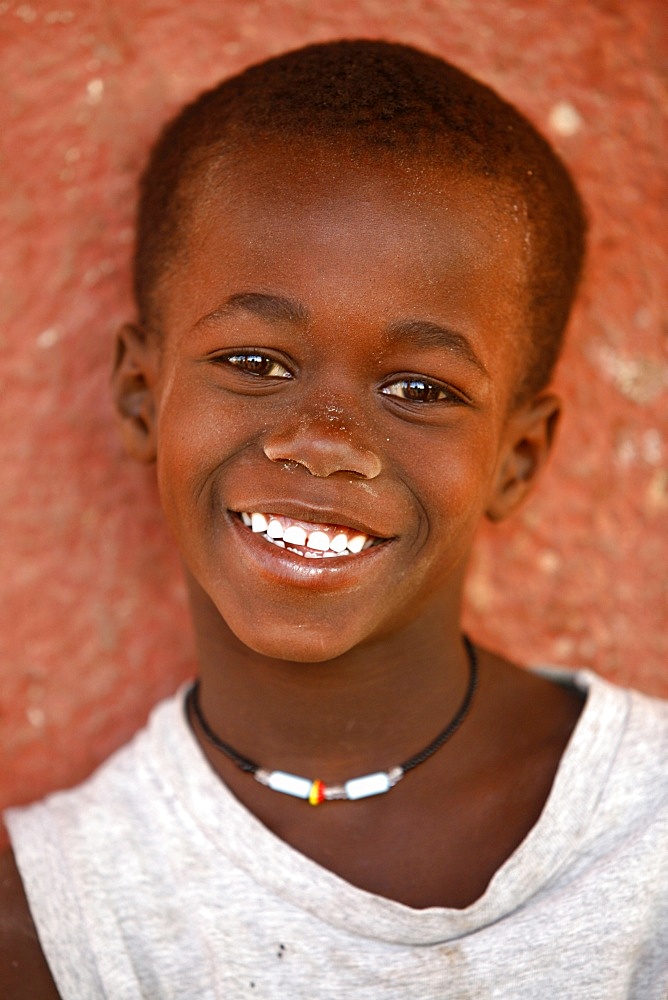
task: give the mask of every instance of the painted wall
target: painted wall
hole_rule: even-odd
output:
[[[665,103],[658,67],[667,50],[665,0],[330,0],[326,3],[181,0],[12,0],[0,3],[2,172],[0,335],[2,386],[0,397],[0,608],[0,805],[23,801],[79,779],[141,724],[151,704],[194,671],[194,659],[179,565],[161,520],[151,474],[122,455],[113,423],[108,388],[112,337],[117,324],[132,314],[128,265],[137,174],[160,123],[200,89],[257,59],[312,40],[358,35],[403,40],[444,55],[493,85],[530,115],[556,144],[578,179],[592,218],[591,251],[587,278],[557,382],[570,401],[554,460],[539,492],[512,524],[482,532],[470,579],[467,623],[475,636],[523,660],[590,665],[614,679],[668,695],[667,643],[668,487],[666,424],[668,373],[662,294],[668,272],[666,228],[659,215],[666,202]]]

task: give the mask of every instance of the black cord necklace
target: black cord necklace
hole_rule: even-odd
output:
[[[463,700],[455,716],[436,738],[418,753],[386,772],[377,772],[354,778],[337,785],[327,785],[319,779],[314,780],[280,771],[268,771],[244,756],[218,737],[210,727],[202,711],[199,699],[199,680],[195,682],[188,692],[186,699],[186,710],[192,713],[208,742],[228,757],[238,768],[252,775],[260,783],[276,791],[307,800],[314,806],[324,801],[348,799],[355,800],[387,792],[408,772],[428,759],[459,729],[468,714],[478,683],[478,663],[476,651],[468,637],[463,636],[469,660],[470,675],[468,687]]]

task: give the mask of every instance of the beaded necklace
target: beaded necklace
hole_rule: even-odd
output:
[[[199,699],[199,679],[189,690],[186,697],[186,708],[195,717],[207,741],[224,754],[241,770],[250,774],[260,783],[278,792],[306,800],[312,805],[320,805],[323,801],[340,800],[356,800],[388,792],[408,772],[431,757],[459,728],[468,714],[478,684],[478,662],[476,652],[468,637],[463,636],[469,660],[470,675],[468,687],[462,702],[454,717],[435,739],[422,750],[402,763],[391,768],[386,772],[380,771],[350,779],[341,784],[327,785],[319,779],[310,779],[280,771],[268,771],[244,756],[218,737],[210,727],[202,711]]]

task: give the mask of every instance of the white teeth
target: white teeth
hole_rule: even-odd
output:
[[[290,525],[285,530],[283,534],[283,538],[286,544],[299,545],[305,545],[307,536],[304,529],[297,525]]]
[[[331,540],[329,543],[329,548],[335,553],[342,553],[348,546],[348,536],[344,533],[337,533]]]
[[[338,530],[331,539],[327,531],[320,529],[310,531],[297,524],[289,524],[286,528],[277,516],[263,514],[259,512],[241,512],[240,516],[243,523],[255,533],[263,534],[268,540],[282,548],[287,548],[296,554],[310,558],[341,556],[357,554],[374,544],[374,539],[362,533],[353,534],[350,538],[345,530]],[[296,550],[293,546],[300,546]]]
[[[362,551],[367,539],[367,535],[356,535],[349,539],[347,546],[351,553],[356,554]]]
[[[251,528],[254,533],[263,533],[267,530],[268,524],[266,517],[261,513],[251,513]]]
[[[316,530],[309,534],[307,542],[308,547],[325,553],[330,547],[330,542],[329,537],[324,531]]]

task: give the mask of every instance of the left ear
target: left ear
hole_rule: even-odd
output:
[[[549,457],[561,411],[561,399],[553,394],[543,394],[520,406],[508,418],[505,446],[498,469],[495,487],[491,501],[485,513],[488,519],[494,522],[504,519],[516,509],[531,490],[538,475]]]

